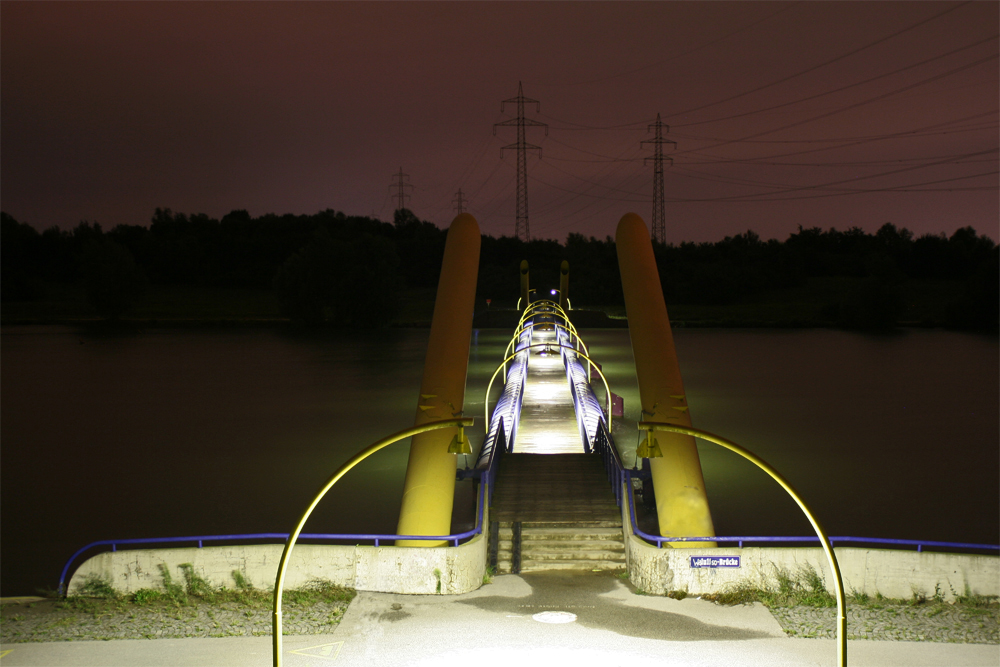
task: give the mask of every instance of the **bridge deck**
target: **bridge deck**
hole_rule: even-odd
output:
[[[541,454],[568,454],[585,453],[566,373],[558,347],[556,332],[536,329],[532,337],[532,343],[553,343],[551,351],[541,348],[533,348],[530,353],[518,430],[514,446],[514,453]]]

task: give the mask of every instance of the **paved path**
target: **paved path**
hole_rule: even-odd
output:
[[[491,585],[462,596],[412,596],[360,592],[337,629],[330,635],[286,636],[284,664],[288,667],[324,667],[334,665],[467,667],[471,665],[522,667],[573,665],[609,667],[646,665],[799,667],[837,664],[834,640],[786,638],[763,605],[725,607],[698,600],[683,600],[637,595],[607,572],[581,576],[552,572],[497,577]],[[271,664],[270,637],[233,637],[216,639],[182,639],[10,644],[0,647],[0,666],[168,667],[264,667]],[[993,667],[1000,663],[1000,647],[993,645],[945,644],[913,642],[852,641],[849,646],[849,664],[858,667]],[[561,620],[556,611],[577,616],[572,623],[548,623],[537,620]]]

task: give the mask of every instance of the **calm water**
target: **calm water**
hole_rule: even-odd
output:
[[[428,331],[400,330],[372,334],[293,337],[270,331],[151,331],[139,336],[89,337],[64,328],[5,328],[0,339],[2,468],[2,595],[32,594],[37,587],[54,587],[64,560],[81,545],[98,539],[290,530],[317,488],[349,455],[388,433],[412,425]],[[679,330],[675,334],[695,425],[749,446],[786,475],[817,512],[829,533],[996,543],[1000,538],[998,347],[996,338],[928,330],[880,338],[832,331]],[[718,534],[809,534],[809,527],[793,503],[766,476],[723,449],[708,444],[700,450]],[[408,451],[401,443],[366,461],[332,491],[307,526],[309,532],[394,532]],[[614,431],[622,450],[635,447],[638,398],[627,330],[593,330],[583,335],[626,404],[626,419]],[[481,415],[484,388],[511,332],[482,329],[473,336],[466,414]],[[471,520],[469,486],[460,485],[456,525]]]

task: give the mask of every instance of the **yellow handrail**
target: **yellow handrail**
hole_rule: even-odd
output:
[[[530,311],[542,307],[553,308],[561,312],[564,312],[560,305],[554,301],[546,299],[540,299],[526,306],[521,318],[522,322],[526,317],[530,316]]]
[[[838,608],[838,622],[837,626],[838,644],[838,666],[847,667],[846,603],[842,578],[836,557],[827,537],[809,508],[787,481],[771,466],[748,450],[733,442],[721,437],[699,429],[656,422],[638,422],[639,430],[672,432],[696,437],[717,444],[742,456],[756,465],[772,477],[793,499],[804,513],[818,536],[828,559],[833,574]]]
[[[558,312],[546,313],[551,315],[555,315],[563,318],[567,325],[574,334],[577,334],[577,330],[569,318],[558,304],[550,301],[539,301],[533,303],[532,307],[526,308],[524,313],[520,319],[518,325],[519,328],[528,317],[536,315],[537,313],[532,312],[532,309],[536,304],[543,305],[554,308]]]
[[[274,592],[273,627],[273,667],[280,667],[282,646],[282,621],[281,602],[286,568],[289,557],[301,531],[312,512],[321,500],[337,481],[360,462],[381,449],[400,440],[422,433],[448,427],[471,427],[475,421],[471,418],[458,418],[447,420],[430,422],[401,431],[377,441],[357,454],[339,468],[324,485],[307,508],[287,542],[279,562]]]
[[[550,324],[556,327],[563,329],[573,336],[583,347],[585,353],[589,355],[589,350],[581,338],[575,331],[564,325],[555,322],[547,323],[535,323],[533,322],[522,325],[513,335],[505,350],[504,354],[507,355],[520,334],[524,331],[537,325],[538,324]]]
[[[539,347],[557,347],[574,351],[574,353],[585,358],[591,364],[592,368],[597,370],[603,381],[606,387],[607,409],[607,424],[610,433],[612,422],[612,399],[609,384],[602,370],[591,360],[589,356],[576,350],[571,346],[559,344],[543,343],[538,343],[522,347],[513,354],[504,359],[498,366],[490,380],[484,400],[486,427],[488,431],[490,422],[489,402],[489,396],[492,385],[497,375],[505,366],[507,362],[513,359],[522,352],[529,349]]]

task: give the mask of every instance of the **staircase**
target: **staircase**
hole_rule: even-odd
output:
[[[512,573],[559,569],[617,569],[625,566],[624,546],[621,517],[599,456],[591,454],[505,454],[501,460],[491,509],[490,560],[497,573]]]

